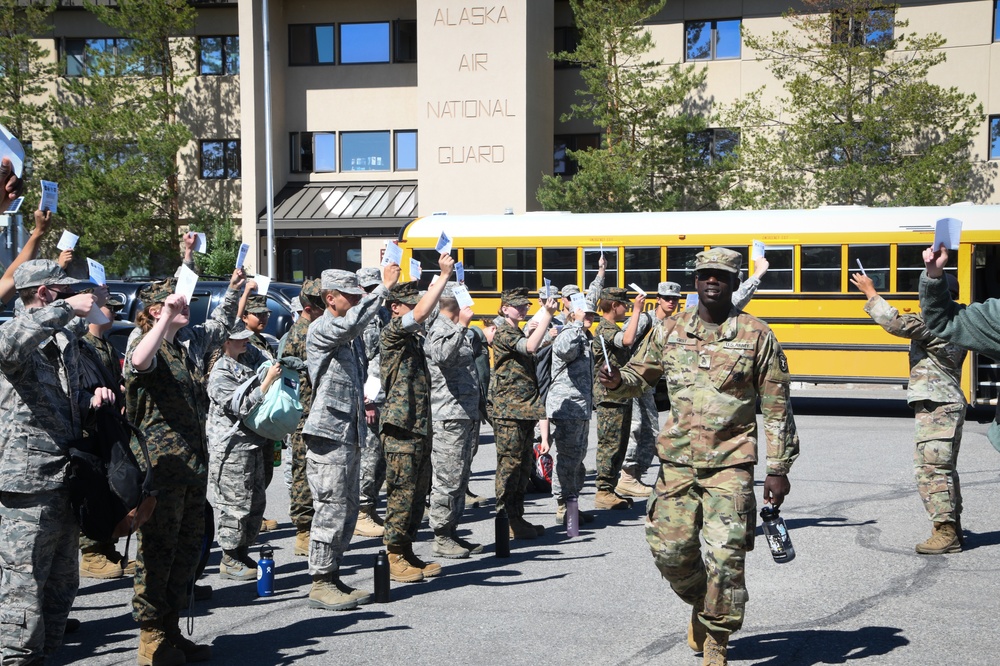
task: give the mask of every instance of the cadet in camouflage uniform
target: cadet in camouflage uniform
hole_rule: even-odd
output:
[[[474,450],[479,438],[482,415],[480,411],[481,391],[470,325],[474,315],[471,307],[460,308],[452,290],[452,283],[446,283],[440,301],[440,311],[429,327],[424,345],[430,378],[430,408],[433,426],[433,444],[431,450],[431,465],[433,472],[430,513],[430,525],[435,535],[433,555],[448,558],[466,558],[473,552],[482,552],[482,546],[458,538],[456,534],[459,519],[464,509]]]
[[[307,478],[306,461],[307,447],[302,433],[312,405],[313,389],[307,370],[299,370],[299,400],[303,407],[303,415],[294,433],[288,437],[291,451],[291,476],[289,514],[296,531],[294,555],[309,556],[310,533],[314,514],[313,501]],[[307,335],[311,323],[323,315],[324,308],[319,280],[311,279],[304,282],[299,297],[303,307],[301,314],[281,342],[279,349],[279,357],[295,357],[307,363]]]
[[[609,396],[595,376],[594,387],[598,436],[595,508],[623,510],[632,506],[632,500],[616,494],[615,489],[619,481],[621,467],[627,450],[632,413],[632,399]],[[628,310],[627,292],[623,288],[609,287],[602,291],[599,305],[602,315],[595,332],[592,344],[594,360],[597,368],[608,363],[615,368],[623,366],[631,356],[631,349],[635,341],[640,317],[632,317],[628,328],[622,331],[617,322],[623,321]],[[642,312],[645,298],[642,293],[636,297],[633,312]],[[610,358],[605,358],[605,348]]]
[[[360,490],[360,509],[354,535],[367,537],[380,537],[384,535],[384,527],[376,511],[378,496],[386,477],[386,463],[379,432],[379,415],[386,395],[381,387],[380,350],[380,333],[391,318],[389,310],[382,305],[363,333],[361,339],[364,345],[367,362],[368,378],[365,388],[378,386],[375,395],[369,396],[366,391],[365,401],[366,419],[368,428],[367,445],[362,452]],[[381,276],[377,268],[362,268],[357,271],[360,286],[369,293],[381,283]]]
[[[961,388],[961,376],[966,350],[936,336],[928,329],[920,313],[901,315],[878,294],[870,278],[859,273],[851,275],[851,282],[869,298],[864,309],[881,327],[891,334],[910,340],[909,355],[910,374],[907,391],[907,402],[915,409],[916,425],[916,445],[914,455],[914,470],[918,491],[933,527],[931,537],[916,546],[916,552],[923,554],[941,554],[959,552],[962,547],[961,521],[962,501],[957,463],[967,404]],[[949,274],[952,298],[958,298],[958,281]]]
[[[62,643],[66,621],[78,587],[77,551],[79,534],[64,483],[70,442],[80,438],[96,407],[115,400],[112,390],[100,387],[91,394],[84,389],[79,343],[69,324],[88,313],[108,293],[71,295],[82,281],[71,278],[53,261],[33,260],[23,262],[14,272],[14,285],[26,309],[0,328],[0,401],[4,417],[0,426],[0,614],[0,660],[4,665],[42,664]]]
[[[759,398],[767,437],[767,471],[762,498],[778,507],[791,489],[786,476],[800,449],[790,403],[787,360],[767,324],[734,308],[731,299],[741,260],[740,254],[722,247],[697,254],[695,284],[700,304],[655,327],[643,348],[621,371],[600,369],[601,381],[613,396],[636,396],[665,377],[671,409],[657,446],[662,465],[647,511],[646,534],[656,565],[680,598],[693,606],[687,641],[694,650],[704,649],[704,665],[726,665],[728,636],[742,626],[747,594],[745,584],[745,553],[753,547],[756,505],[753,472],[757,457],[757,425],[755,409]]]
[[[398,280],[399,266],[391,263],[384,269],[384,284],[366,296],[354,273],[335,269],[324,270],[321,277],[322,296],[326,309],[323,315],[310,324],[307,337],[307,365],[313,389],[313,402],[303,432],[307,448],[307,476],[315,509],[309,543],[309,570],[313,580],[309,598],[310,606],[328,610],[346,610],[371,600],[371,593],[351,588],[339,579],[339,566],[352,537],[358,514],[360,448],[365,446],[367,428],[364,415],[363,370],[355,341],[378,311],[383,297]]]
[[[524,287],[502,291],[500,315],[495,320],[497,327],[493,342],[494,356],[494,369],[488,397],[488,411],[493,424],[497,452],[496,485],[497,511],[505,510],[509,519],[511,537],[529,539],[544,535],[544,526],[528,523],[524,518],[523,502],[533,462],[531,452],[533,430],[536,422],[545,417],[545,407],[539,396],[534,355],[540,347],[557,306],[555,298],[547,301],[534,331],[526,338],[519,327],[527,312],[529,304],[527,291]]]
[[[157,506],[152,518],[139,529],[133,617],[141,626],[138,659],[140,664],[181,663],[207,660],[211,655],[210,645],[196,645],[180,634],[179,613],[187,604],[201,554],[205,522],[208,454],[204,428],[207,418],[208,401],[205,393],[206,359],[211,350],[222,345],[235,324],[239,300],[245,277],[242,269],[235,270],[223,302],[203,325],[189,327],[189,307],[184,297],[175,293],[176,279],[154,283],[139,292],[146,309],[136,318],[141,335],[129,344],[125,366],[127,416],[145,435],[155,476]],[[133,441],[133,449],[142,464],[138,442]]]
[[[216,538],[223,551],[219,577],[235,580],[251,580],[257,577],[257,565],[248,553],[257,538],[266,505],[263,449],[274,444],[243,425],[243,421],[262,400],[268,389],[281,374],[281,365],[271,365],[262,381],[258,379],[257,369],[267,360],[259,350],[247,342],[252,335],[242,322],[237,322],[209,374],[207,390],[210,401],[209,416],[206,427],[209,455],[209,482],[219,514]]]

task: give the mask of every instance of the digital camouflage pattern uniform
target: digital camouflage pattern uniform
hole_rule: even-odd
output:
[[[368,428],[367,445],[362,454],[361,464],[360,499],[361,511],[371,513],[376,508],[379,492],[386,480],[386,462],[379,433],[379,424],[380,414],[386,393],[381,388],[381,371],[380,338],[381,332],[391,317],[389,310],[383,305],[362,333],[362,339],[367,360],[368,377],[378,380],[380,388],[377,395],[371,400],[366,399],[366,407],[373,406],[376,410],[375,422]]]
[[[597,379],[596,369],[605,364],[605,357],[601,343],[602,338],[610,356],[609,362],[613,368],[620,368],[628,362],[632,352],[624,345],[622,328],[617,324],[602,318],[598,320],[592,345],[595,368],[595,379],[593,385],[598,434],[596,490],[614,493],[627,449],[632,416],[632,399],[611,396]],[[626,295],[622,288],[604,289],[602,299],[624,301]]]
[[[632,409],[629,430],[629,443],[623,462],[623,466],[634,470],[635,478],[640,479],[652,462],[656,448],[656,437],[659,430],[659,416],[655,401],[655,387],[652,387],[641,395],[632,399]],[[632,353],[638,350],[652,328],[661,323],[651,312],[640,313],[636,336],[636,340],[631,349]],[[623,329],[627,329],[631,318],[623,322]]]
[[[745,553],[753,547],[756,503],[752,470],[757,460],[758,431],[755,409],[759,397],[767,440],[767,474],[786,475],[800,450],[791,407],[787,361],[774,335],[764,322],[734,309],[717,329],[705,325],[693,307],[655,327],[644,345],[622,371],[622,385],[611,394],[618,397],[636,396],[665,377],[670,399],[670,411],[657,443],[661,470],[647,509],[646,534],[656,565],[682,601],[700,608],[699,619],[710,631],[728,634],[742,627],[747,592],[745,585]]]
[[[79,585],[77,546],[79,531],[70,508],[68,491],[64,488],[68,443],[81,437],[92,396],[81,388],[79,350],[75,336],[66,328],[75,317],[72,308],[62,299],[42,308],[28,308],[0,329],[0,455],[0,662],[15,665],[41,663],[62,644],[65,624]]]
[[[293,525],[301,532],[310,531],[314,513],[313,501],[306,474],[306,457],[307,449],[303,433],[303,429],[311,409],[313,397],[313,390],[308,371],[304,369],[299,371],[299,400],[303,407],[303,415],[294,433],[289,437],[291,456],[292,479],[290,490],[289,516]],[[311,322],[305,316],[299,316],[282,341],[281,356],[295,357],[307,363],[307,336]]]
[[[962,501],[957,463],[967,402],[961,389],[961,371],[967,351],[934,335],[926,326],[920,313],[902,315],[877,294],[866,302],[865,311],[890,334],[910,340],[909,356],[910,374],[906,400],[914,408],[916,417],[916,444],[914,456],[914,469],[918,490],[930,520],[937,523],[959,521],[962,507]]]
[[[133,618],[139,622],[158,620],[179,612],[187,605],[189,584],[193,580],[201,554],[204,533],[208,467],[207,443],[204,430],[208,415],[208,399],[205,391],[206,361],[212,350],[222,345],[236,321],[240,292],[229,288],[223,302],[203,325],[187,326],[177,331],[173,343],[164,339],[149,368],[139,372],[131,363],[132,354],[143,334],[130,341],[125,367],[127,418],[144,433],[155,476],[154,485],[158,492],[156,508],[151,518],[138,530],[138,548],[133,601]],[[161,303],[175,290],[175,279],[162,283],[155,283],[141,292],[140,298],[146,305]],[[134,439],[131,446],[142,466],[144,462],[138,442]]]
[[[559,503],[564,503],[567,498],[578,497],[584,485],[584,474],[581,465],[588,449],[589,423],[593,407],[594,361],[590,335],[583,321],[567,323],[552,344],[552,381],[546,401],[546,413],[550,423],[550,429],[555,457],[555,473],[551,490]]]
[[[276,443],[271,441],[270,446],[262,448],[265,490],[270,485],[274,471],[275,451]],[[246,308],[246,313],[259,314],[270,313],[267,303],[266,295],[253,294],[247,299]],[[276,355],[264,337],[258,333],[253,333],[248,342],[264,356],[265,360],[274,360]]]

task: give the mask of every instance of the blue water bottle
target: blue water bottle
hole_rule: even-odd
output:
[[[263,597],[273,596],[274,592],[274,573],[275,563],[273,557],[273,549],[268,546],[263,546],[261,550],[261,556],[257,568],[257,590],[258,596]]]

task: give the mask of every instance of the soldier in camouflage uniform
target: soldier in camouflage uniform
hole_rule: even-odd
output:
[[[54,261],[33,260],[22,263],[14,272],[14,285],[26,309],[0,328],[0,401],[4,417],[0,426],[0,613],[0,660],[4,664],[21,665],[42,663],[61,645],[67,618],[78,588],[77,548],[79,533],[64,484],[70,442],[81,438],[95,408],[115,398],[108,388],[95,389],[92,395],[83,388],[80,348],[69,323],[86,314],[108,293],[71,295],[81,282],[68,276]]]
[[[471,307],[460,308],[452,290],[452,283],[447,283],[440,299],[440,311],[429,327],[424,346],[430,378],[430,407],[433,425],[433,442],[431,450],[431,465],[433,472],[431,494],[430,523],[435,535],[433,555],[448,558],[466,558],[472,553],[482,552],[482,546],[460,539],[456,534],[459,519],[464,509],[475,446],[478,442],[482,418],[480,382],[472,340],[473,334],[469,327],[474,315]]]
[[[909,356],[910,372],[906,399],[916,412],[916,445],[914,455],[914,470],[919,494],[933,526],[931,537],[916,546],[916,552],[923,554],[941,554],[959,552],[962,547],[961,521],[962,501],[957,463],[967,404],[961,388],[961,376],[966,350],[936,336],[928,329],[920,313],[901,315],[878,294],[870,278],[862,274],[853,274],[850,281],[869,298],[864,308],[874,321],[890,334],[910,340]],[[958,281],[949,273],[952,298],[958,298]]]
[[[295,432],[288,437],[291,454],[291,476],[289,513],[291,521],[296,528],[296,538],[293,550],[295,555],[308,556],[309,552],[310,534],[314,512],[313,501],[306,474],[306,458],[307,450],[303,430],[312,405],[313,389],[307,370],[299,370],[299,400],[303,407],[303,414]],[[295,357],[307,363],[307,335],[311,323],[323,315],[324,307],[319,279],[304,281],[299,297],[302,307],[302,312],[287,334],[283,338],[279,347],[278,358]]]
[[[386,463],[379,432],[379,416],[385,396],[381,387],[380,350],[380,333],[392,316],[387,307],[381,306],[376,316],[370,321],[361,337],[367,361],[368,379],[366,383],[365,408],[368,428],[367,445],[362,452],[360,490],[360,509],[354,535],[368,537],[380,537],[384,535],[383,524],[376,511],[379,492],[386,479]],[[381,283],[381,276],[377,268],[362,268],[357,271],[359,284],[369,293]],[[367,395],[370,390],[376,394]]]
[[[756,505],[753,471],[757,458],[757,425],[755,408],[759,398],[767,437],[767,471],[762,498],[778,507],[789,492],[788,472],[800,449],[790,403],[787,360],[767,324],[733,308],[731,297],[741,262],[740,254],[720,247],[697,254],[695,284],[700,304],[655,327],[643,348],[621,371],[600,369],[600,380],[614,397],[637,396],[664,376],[670,398],[671,409],[657,446],[662,468],[647,510],[646,533],[655,563],[680,599],[693,606],[687,641],[694,650],[704,649],[704,665],[726,665],[728,636],[742,626],[747,594],[745,584],[745,553],[753,547]]]
[[[509,519],[511,537],[531,539],[544,534],[544,526],[529,523],[525,520],[523,503],[533,463],[531,452],[533,430],[536,422],[545,417],[545,406],[541,401],[538,390],[534,355],[541,345],[557,305],[555,299],[547,300],[534,331],[526,338],[519,327],[527,312],[529,304],[526,288],[503,290],[499,315],[495,320],[497,327],[493,342],[494,356],[494,369],[488,397],[488,412],[493,424],[497,454],[496,485],[497,511],[505,510]]]
[[[367,296],[359,285],[356,274],[332,268],[323,272],[321,278],[322,298],[327,310],[310,325],[307,337],[307,365],[313,389],[313,401],[303,432],[307,448],[307,476],[315,509],[309,543],[309,570],[313,580],[309,598],[310,606],[327,610],[348,610],[371,600],[371,593],[351,588],[339,579],[339,566],[352,537],[358,513],[360,449],[365,446],[367,428],[364,415],[363,368],[355,342],[377,312],[389,288],[395,285],[399,276],[399,265],[391,264],[384,268],[384,283]]]
[[[248,552],[257,537],[266,505],[263,449],[274,444],[251,430],[242,422],[261,401],[271,385],[281,374],[281,366],[276,363],[269,368],[263,380],[259,380],[257,370],[268,359],[254,346],[247,343],[252,334],[241,322],[237,322],[209,374],[207,390],[210,401],[209,416],[206,426],[209,456],[209,482],[219,514],[216,538],[223,551],[219,577],[234,580],[251,580],[257,577],[257,565]]]
[[[208,401],[205,392],[206,360],[211,350],[223,344],[237,320],[238,302],[245,279],[243,269],[235,270],[223,302],[203,325],[189,327],[189,308],[184,296],[174,294],[176,279],[152,284],[139,292],[146,309],[136,318],[140,335],[129,344],[124,371],[128,420],[144,433],[154,471],[158,502],[152,518],[139,529],[133,617],[141,626],[138,664],[171,664],[210,659],[210,645],[196,645],[180,633],[178,612],[187,605],[202,550],[208,475],[208,454],[204,428],[207,419]],[[133,440],[133,449],[142,464],[142,456],[137,442]]]
[[[595,376],[594,387],[598,436],[595,508],[621,510],[631,507],[632,500],[617,494],[615,489],[619,481],[621,467],[627,450],[632,413],[632,400],[609,396]],[[635,341],[640,317],[632,317],[628,327],[623,332],[618,323],[624,320],[629,307],[626,290],[616,287],[609,287],[602,290],[599,306],[602,314],[594,335],[592,345],[595,364],[599,367],[609,364],[615,368],[623,366],[631,356],[631,348]],[[641,313],[644,305],[644,294],[636,296],[633,312]]]
[[[421,298],[416,281],[397,284],[385,299],[393,317],[381,333],[381,377],[385,400],[380,420],[380,430],[387,467],[386,482],[387,492],[384,542],[388,553],[391,579],[401,582],[415,582],[440,573],[440,564],[420,560],[414,553],[412,545],[423,515],[425,498],[430,489],[431,422],[430,407],[430,378],[423,346],[423,322],[432,316],[441,294],[452,272],[454,261],[450,255],[442,254],[439,259],[440,277]]]

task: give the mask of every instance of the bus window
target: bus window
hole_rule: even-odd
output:
[[[536,279],[537,257],[535,248],[519,249],[510,249],[504,248],[502,252],[503,260],[503,289],[507,290],[519,287],[525,287],[531,292],[537,289]]]
[[[801,246],[801,292],[841,292],[841,268],[842,246],[837,245],[829,246]]]
[[[693,273],[696,255],[704,249],[703,247],[667,247],[667,280],[678,283],[683,291],[692,291],[694,287]]]
[[[414,249],[412,252],[412,258],[418,260],[421,265],[421,276],[419,282],[419,286],[421,290],[427,289],[435,275],[440,274],[440,269],[438,263],[440,257],[440,253],[433,249]],[[406,280],[412,280],[409,265],[403,267],[403,274]],[[458,253],[454,249],[452,252],[453,257]]]
[[[855,272],[858,268],[858,260],[860,260],[866,274],[872,280],[874,288],[878,291],[884,292],[889,290],[890,263],[890,247],[886,245],[850,245],[848,251],[848,272]]]
[[[625,248],[625,286],[630,291],[635,291],[627,285],[634,283],[647,292],[651,293],[655,292],[660,277],[661,257],[660,248],[656,247],[646,248]]]
[[[896,273],[897,281],[896,292],[919,292],[919,278],[924,268],[922,253],[928,245],[897,245],[897,269]],[[945,270],[957,274],[961,253],[952,253],[949,259],[949,265]]]
[[[601,248],[584,248],[584,284],[579,286],[585,291],[587,287],[595,277],[599,268],[598,264],[601,254]],[[606,261],[606,271],[604,282],[604,287],[613,287],[618,286],[618,252],[617,248],[613,248],[605,247],[603,251]]]
[[[575,284],[577,279],[577,248],[542,248],[542,277],[550,280],[553,287],[558,290],[566,285]]]
[[[794,247],[783,247],[767,246],[765,255],[769,265],[768,271],[761,279],[759,290],[784,291],[794,291]],[[748,276],[744,275],[744,280]]]
[[[497,292],[497,254],[495,249],[464,249],[463,254],[463,263],[465,274],[465,283],[470,292]]]
[[[746,277],[749,266],[749,254],[747,246],[720,246],[738,253],[741,257],[741,265],[744,272],[744,278]],[[767,251],[770,252],[772,248],[768,246]],[[767,257],[770,261],[770,256]]]

